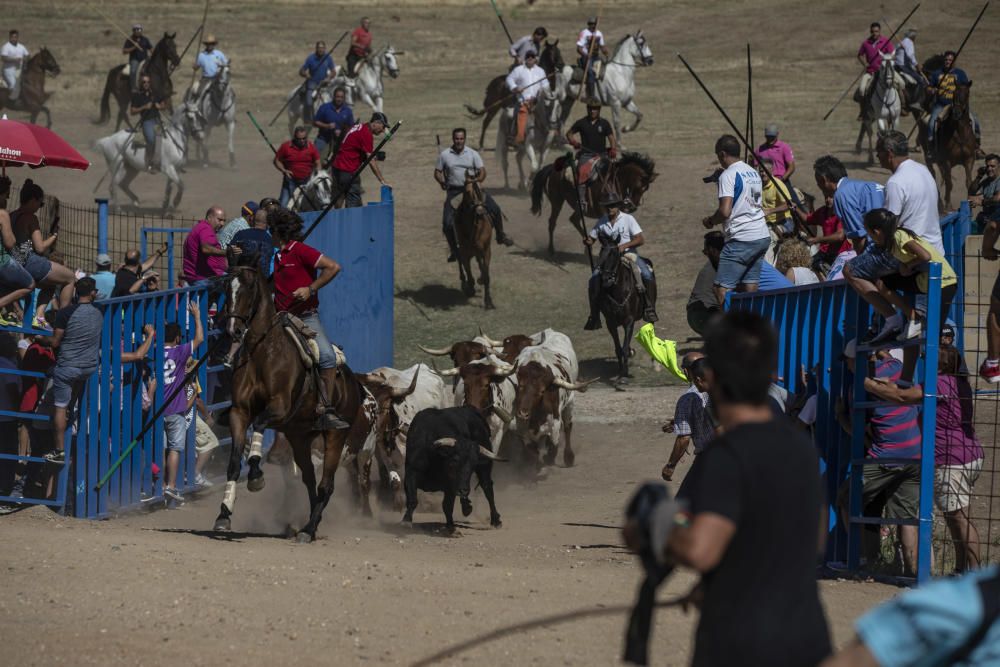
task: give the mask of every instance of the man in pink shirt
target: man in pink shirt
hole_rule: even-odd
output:
[[[866,69],[860,81],[855,98],[858,102],[863,103],[867,94],[874,75],[882,66],[882,54],[893,54],[895,49],[890,39],[881,34],[881,26],[877,21],[870,24],[870,37],[862,42],[857,55],[858,60]]]
[[[196,223],[185,240],[184,247],[183,274],[188,283],[195,284],[212,279],[225,273],[227,269],[226,252],[221,249],[215,233],[227,222],[223,208],[213,205],[206,213],[205,218]]]
[[[796,205],[802,205],[789,179],[795,170],[795,160],[793,152],[788,144],[778,139],[779,129],[777,124],[771,123],[765,127],[765,142],[757,147],[756,156],[763,160],[770,159],[772,163],[771,170],[774,177],[783,181],[788,187],[790,195]]]

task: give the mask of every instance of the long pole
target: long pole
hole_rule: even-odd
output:
[[[352,174],[351,178],[347,185],[349,187],[361,174],[378,154],[383,147],[392,139],[402,124],[402,121],[397,121],[394,126],[386,131],[386,135]],[[334,208],[347,193],[346,191],[341,191],[337,196],[332,198],[330,203],[323,209],[321,213],[307,230],[303,236],[302,240],[305,241],[332,208]]]
[[[306,86],[307,80],[302,82],[285,102],[269,123],[267,127],[271,127],[277,120],[295,97],[299,95],[304,87]],[[320,64],[321,68],[326,61],[326,59],[331,57],[333,52],[350,32],[345,30],[340,37],[328,51],[326,55]]]
[[[682,55],[677,52],[677,56],[726,121],[746,149],[754,159],[757,164],[771,180],[776,180],[771,172],[767,167],[757,156],[754,149],[733,122],[725,110]],[[776,190],[788,207],[789,211],[794,211],[795,205],[782,189],[776,185]],[[801,224],[793,212],[792,218],[796,223],[801,232]]]
[[[750,44],[748,41],[747,46],[747,73],[748,77],[747,100],[747,136],[752,146],[754,139],[753,107],[752,94],[752,75],[751,52]],[[747,152],[745,157],[749,157],[749,152]]]
[[[490,0],[493,8],[499,21],[510,44],[513,45],[514,41],[507,27],[500,11],[497,5],[495,0]]]
[[[182,59],[190,48],[203,33],[205,24],[207,20],[207,16],[209,9],[210,0],[206,0],[201,23],[178,58],[178,64]],[[174,68],[172,66],[169,71],[172,73]]]
[[[823,116],[822,120],[826,121],[840,103],[855,86],[864,74],[866,70],[862,70],[838,98],[828,112]],[[888,41],[891,41],[898,31],[912,16],[920,6],[919,2],[903,20],[891,34]]]
[[[590,43],[588,49],[588,53],[584,69],[583,71],[584,79],[581,85],[581,93],[586,90],[586,85],[589,75],[590,65],[592,61],[594,49],[597,41],[596,38],[596,34],[599,30],[601,15],[603,8],[603,3],[598,7],[598,12],[595,18],[595,27],[592,33]],[[596,91],[593,91],[596,95]]]
[[[586,218],[583,209],[583,203],[580,197],[579,188],[577,188],[576,198],[577,202],[577,213],[581,222],[581,226],[584,230],[583,239],[587,240],[586,231]],[[592,245],[584,243],[591,271],[595,268]],[[574,165],[575,159],[572,153],[569,153],[571,169],[571,173],[576,174],[578,168]]]
[[[982,18],[990,3],[986,2],[983,7],[972,26],[969,30],[956,52],[954,60],[956,60],[964,48],[970,37]]]
[[[271,150],[274,155],[277,156],[277,151],[251,112],[248,109],[247,114],[255,128],[256,128]],[[318,210],[320,208],[305,189],[301,189],[303,196],[307,199],[314,210]],[[283,178],[288,178],[287,176],[283,176]]]

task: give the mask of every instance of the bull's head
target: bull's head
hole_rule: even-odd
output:
[[[524,348],[537,344],[530,336],[519,334],[512,334],[501,341],[490,338],[480,325],[479,329],[480,338],[487,341],[491,347],[500,350],[499,358],[509,364],[513,363],[519,354]]]
[[[480,457],[496,461],[504,461],[493,453],[489,447],[469,441],[448,437],[434,440],[434,447],[443,458],[447,476],[456,482],[457,490],[461,505],[463,516],[469,516],[472,511],[472,504],[470,499],[472,474],[479,461]]]
[[[515,368],[490,355],[486,361],[477,361],[443,371],[440,375],[451,377],[460,376],[464,385],[464,405],[473,407],[482,412],[492,409],[504,421],[510,421],[510,415],[494,404],[492,393],[492,384],[504,381],[515,372]]]
[[[528,421],[536,414],[540,416],[559,415],[559,390],[576,391],[585,391],[587,386],[599,378],[581,382],[571,382],[555,375],[552,367],[535,361],[529,361],[517,366],[517,375],[518,385],[514,403],[515,415],[519,420]]]
[[[449,356],[456,368],[475,360],[485,358],[491,351],[484,342],[472,341],[459,341],[448,347],[442,348],[429,348],[418,344],[418,348],[427,354],[435,356]]]

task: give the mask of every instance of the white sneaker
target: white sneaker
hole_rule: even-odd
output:
[[[897,313],[886,319],[882,328],[876,336],[872,338],[869,344],[876,345],[893,339],[905,330],[905,322],[903,317]]]
[[[196,486],[204,488],[210,487],[215,484],[209,480],[200,473],[195,476],[194,482]]]
[[[908,321],[897,338],[897,341],[902,342],[920,337],[923,333],[923,324],[921,320],[917,319],[913,319]]]

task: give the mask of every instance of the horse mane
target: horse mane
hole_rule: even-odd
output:
[[[935,54],[923,62],[923,68],[925,72],[932,73],[943,68],[945,60],[944,55],[939,53],[940,54]]]
[[[619,160],[619,166],[622,167],[629,165],[635,165],[645,172],[649,176],[655,175],[655,161],[647,155],[635,152],[623,152]]]
[[[634,35],[628,32],[625,36],[618,40],[614,48],[614,52],[617,52],[628,39],[634,39]]]

